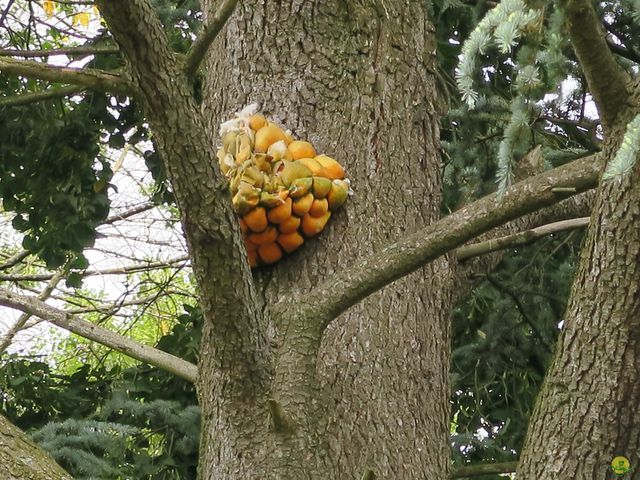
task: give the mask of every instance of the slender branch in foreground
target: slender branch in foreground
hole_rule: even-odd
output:
[[[52,49],[30,50],[0,49],[0,57],[20,57],[27,58],[44,57],[65,55],[70,56],[83,56],[103,54],[116,54],[120,52],[117,47],[69,47],[67,48]]]
[[[80,93],[86,90],[86,87],[80,86],[69,86],[65,87],[48,89],[40,92],[35,92],[11,96],[0,99],[0,107],[9,106],[18,106],[25,105],[51,99],[63,97]]]
[[[557,232],[586,227],[589,223],[589,217],[582,217],[580,218],[560,221],[527,230],[510,235],[485,241],[470,245],[461,247],[455,251],[458,261],[463,261],[473,257],[490,253],[496,251],[519,246],[527,245],[534,242],[538,239]]]
[[[197,377],[197,367],[189,362],[175,356],[154,348],[139,343],[121,335],[87,321],[77,318],[68,313],[50,306],[44,302],[34,297],[19,295],[5,289],[0,289],[0,305],[16,309],[28,314],[39,317],[73,333],[106,346],[126,355],[174,374],[191,382],[195,382]]]
[[[208,49],[233,12],[239,0],[224,0],[205,28],[200,34],[189,50],[185,61],[184,70],[187,75],[191,76],[196,73],[204,58]]]
[[[121,76],[110,72],[96,69],[82,69],[50,65],[40,62],[25,60],[19,60],[11,58],[0,58],[0,71],[4,73],[20,75],[25,77],[45,80],[56,82],[82,86],[101,91],[105,91],[117,93],[131,94],[133,90],[132,86]]]
[[[168,260],[130,265],[122,267],[98,270],[87,270],[81,274],[82,278],[97,275],[113,275],[126,274],[155,269],[167,268],[177,263],[189,261],[189,255],[183,255]],[[0,275],[0,281],[45,281],[51,279],[55,275],[49,272],[44,274],[8,274]]]
[[[304,301],[287,299],[274,307],[274,315],[281,318],[285,316],[301,318],[314,325],[318,341],[325,328],[344,311],[376,291],[396,280],[416,270],[427,263],[491,229],[523,215],[553,204],[576,193],[596,187],[603,160],[602,154],[595,154],[529,178],[510,187],[500,201],[494,193],[464,207],[435,223],[412,234],[333,276],[331,280],[316,287],[313,293],[307,296]],[[575,189],[575,192],[555,193],[551,190],[558,187]]]
[[[23,313],[4,336],[0,343],[0,354],[2,354],[11,344],[17,333],[24,329],[26,324],[31,317],[31,314],[27,313]],[[64,276],[65,272],[62,270],[55,274],[37,298],[42,301],[47,300],[57,286],[60,281]]]
[[[568,19],[569,33],[573,47],[577,56],[594,99],[605,130],[610,129],[624,107],[630,93],[628,89],[630,80],[629,76],[617,62],[612,53],[606,39],[606,34],[593,5],[590,0],[567,0],[564,4]]]
[[[515,472],[517,466],[517,462],[512,462],[480,464],[471,465],[455,468],[450,472],[450,478],[459,478],[491,474],[510,473]]]

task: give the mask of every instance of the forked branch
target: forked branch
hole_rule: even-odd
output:
[[[596,187],[603,160],[601,155],[597,154],[570,163],[528,179],[511,187],[499,202],[494,193],[468,205],[437,222],[376,253],[374,257],[368,257],[353,267],[344,269],[329,282],[319,285],[303,302],[288,300],[275,307],[275,314],[279,316],[294,316],[302,321],[314,323],[316,334],[320,335],[329,323],[348,308],[388,284],[416,270],[427,263],[487,231],[530,212],[552,205],[565,198]],[[564,193],[556,193],[558,187],[562,188]]]

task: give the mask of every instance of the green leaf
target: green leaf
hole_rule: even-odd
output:
[[[67,287],[70,288],[80,288],[82,284],[82,277],[79,273],[75,272],[71,272],[67,277],[65,282]]]

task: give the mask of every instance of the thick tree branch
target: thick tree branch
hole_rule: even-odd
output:
[[[33,78],[87,87],[96,90],[116,93],[131,94],[133,90],[132,86],[120,75],[105,71],[94,69],[82,69],[58,66],[51,65],[39,62],[24,60],[18,60],[10,58],[0,58],[0,70],[4,73],[19,75],[29,78]]]
[[[505,462],[501,463],[476,464],[460,467],[453,469],[450,474],[450,478],[459,478],[492,474],[509,473],[515,472],[517,464],[517,462]]]
[[[218,165],[212,145],[213,134],[193,96],[192,81],[184,73],[184,65],[171,49],[161,22],[149,0],[97,0],[97,4],[114,38],[127,60],[130,78],[139,92],[138,96],[155,138],[158,152],[164,163],[180,211],[183,231],[189,248],[193,271],[198,284],[204,321],[200,357],[200,385],[207,394],[201,396],[204,411],[208,408],[207,402],[242,403],[250,409],[267,390],[271,367],[264,319],[242,241],[242,235],[228,195],[228,185]],[[246,417],[246,412],[238,414],[241,423]],[[225,391],[220,396],[212,391]]]
[[[63,97],[80,93],[86,90],[86,87],[80,86],[69,86],[65,87],[48,89],[43,91],[11,96],[0,99],[0,107],[9,106],[18,106],[25,105],[51,99]]]
[[[630,78],[620,65],[616,61],[606,40],[606,34],[593,5],[590,0],[567,0],[564,5],[568,19],[568,24],[571,41],[598,109],[605,130],[610,129],[624,107],[630,93]]]
[[[0,49],[0,57],[21,57],[26,58],[45,57],[65,55],[70,57],[94,55],[105,54],[116,54],[120,52],[117,47],[91,47],[82,46],[78,47],[73,47],[54,49],[28,50],[4,49]]]
[[[92,340],[138,360],[174,374],[191,382],[195,382],[197,377],[197,370],[196,366],[182,359],[157,349],[143,345],[126,337],[84,320],[76,318],[70,314],[50,306],[34,297],[19,295],[5,289],[0,289],[0,305],[16,309],[28,314],[39,317],[50,322],[59,327],[83,337]]]
[[[185,63],[184,68],[185,73],[189,76],[194,75],[199,68],[205,56],[208,49],[219,33],[233,12],[239,0],[224,0],[211,19],[209,19],[208,24],[200,34],[189,50]]]
[[[589,217],[582,217],[573,219],[560,221],[523,231],[510,235],[477,243],[462,247],[456,250],[456,256],[460,262],[473,257],[517,246],[527,245],[535,241],[548,235],[562,231],[586,227],[589,223]]]
[[[329,323],[348,308],[388,284],[414,271],[429,262],[490,229],[531,212],[553,204],[566,197],[596,187],[603,159],[599,153],[573,162],[518,183],[510,188],[500,202],[494,193],[468,205],[435,223],[378,252],[354,266],[334,275],[330,281],[320,285],[303,302],[299,298],[286,300],[273,308],[279,317],[292,316],[302,318],[315,325],[315,335],[321,334]],[[553,193],[557,187],[576,191],[562,194]]]

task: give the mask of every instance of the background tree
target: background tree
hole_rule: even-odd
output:
[[[359,2],[299,2],[285,10],[281,5],[238,5],[221,39],[208,48],[236,2],[202,3],[205,27],[189,48],[189,22],[181,22],[172,3],[129,2],[97,2],[124,59],[101,63],[102,53],[94,51],[96,63],[79,70],[18,60],[0,60],[10,91],[39,89],[38,83],[16,82],[15,75],[72,85],[37,94],[58,98],[87,88],[118,95],[90,94],[63,104],[65,129],[83,125],[71,119],[86,102],[94,136],[61,155],[78,167],[61,171],[75,176],[71,183],[43,181],[38,169],[16,184],[31,156],[24,157],[24,131],[16,134],[5,155],[14,160],[12,174],[3,174],[3,207],[14,212],[14,226],[26,233],[24,247],[60,271],[72,288],[88,266],[82,250],[93,239],[96,225],[106,220],[105,193],[113,170],[106,161],[97,169],[83,147],[97,140],[95,132],[107,132],[113,148],[145,139],[148,121],[156,151],[145,156],[160,185],[167,175],[182,219],[205,321],[197,387],[203,415],[199,472],[204,479],[214,472],[224,478],[279,475],[284,478],[413,477],[439,478],[448,472],[450,320],[455,303],[469,291],[474,279],[496,268],[502,253],[460,263],[465,251],[452,252],[459,245],[509,221],[519,219],[488,235],[494,237],[555,219],[584,214],[588,200],[557,202],[596,185],[599,168],[608,158],[623,158],[607,188],[620,189],[620,175],[634,167],[635,149],[617,150],[625,127],[634,114],[625,74],[608,51],[631,52],[621,33],[607,46],[592,8],[576,1],[547,18],[533,5],[505,1],[484,16],[485,5]],[[354,182],[355,198],[348,209],[336,217],[324,238],[272,268],[250,273],[212,145],[218,122],[252,100],[262,102],[265,112],[323,150],[343,159]],[[464,370],[483,347],[494,361],[523,356],[516,369],[488,363],[481,382],[456,377],[454,422],[463,461],[482,459],[503,460],[519,451],[531,402],[550,353],[564,299],[555,299],[532,321],[518,291],[490,275],[488,281],[516,306],[508,345],[526,344],[531,353],[516,348],[495,352],[502,338],[493,315],[483,315],[488,331],[457,323],[456,332],[470,332],[479,337],[457,346],[453,365]],[[195,369],[184,361],[146,349],[62,315],[38,301],[4,290],[0,294],[1,303],[39,316],[194,381]],[[576,100],[541,103],[545,93],[579,68],[563,42],[566,24],[607,133],[604,152],[558,168],[563,162],[600,150],[598,120],[585,116],[586,84],[573,89]],[[456,74],[466,106],[451,98],[454,107],[443,131],[446,165],[440,164],[438,122],[461,40],[479,18]],[[25,8],[26,22],[8,7],[4,16],[27,28],[9,34],[11,41],[27,49],[40,18]],[[36,196],[49,187],[72,212],[53,210],[51,223],[34,209],[52,195]],[[624,32],[628,13],[603,4],[611,29]],[[638,258],[634,250],[615,250],[614,273]],[[583,30],[600,39],[597,62],[587,53]],[[540,448],[525,447],[522,475],[540,458]],[[85,21],[72,7],[44,2],[43,6]],[[626,322],[635,308],[632,291],[618,321]],[[498,195],[472,201],[489,190],[495,174],[500,182]],[[515,381],[512,388],[495,388],[496,373]],[[602,469],[609,452],[602,448],[594,454],[593,464]],[[555,448],[547,453],[557,459],[583,452]],[[111,56],[116,51],[106,31],[90,42],[106,42]],[[517,279],[517,257],[500,267]],[[510,183],[553,166],[558,167],[510,188]],[[524,398],[517,409],[501,413],[502,403]],[[458,320],[474,318],[469,303],[459,310]],[[4,263],[10,269],[27,256],[19,252]],[[14,105],[37,99],[29,94],[6,100]],[[481,427],[491,441],[478,444],[473,437]],[[161,186],[155,200],[171,200],[171,192]],[[626,194],[618,207],[626,213],[634,197]],[[203,78],[194,78],[205,55],[208,60]],[[622,221],[621,232],[636,219],[633,212]],[[536,232],[528,231],[513,241],[532,240]],[[198,19],[198,11],[185,9],[183,18]],[[600,447],[617,435],[615,428],[603,437]],[[56,286],[50,283],[39,295],[47,297]],[[597,71],[609,73],[607,89]],[[570,270],[571,262],[559,257],[557,263]],[[25,180],[45,186],[30,191]],[[633,272],[619,282],[632,286]],[[33,281],[13,275],[4,281]],[[475,398],[473,414],[464,399]],[[534,216],[530,211],[559,204]],[[453,8],[466,13],[453,21]],[[630,132],[628,146],[638,142]],[[630,447],[621,439],[615,448]],[[474,250],[491,251],[483,243]],[[572,438],[557,439],[564,447]],[[102,208],[89,207],[93,198]]]

